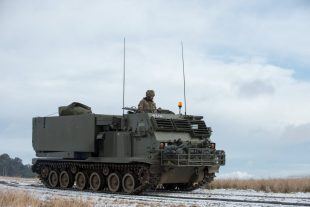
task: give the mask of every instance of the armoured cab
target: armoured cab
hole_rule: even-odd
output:
[[[131,147],[134,157],[144,157],[146,161],[160,167],[156,167],[155,170],[159,170],[161,175],[161,183],[181,183],[189,181],[191,179],[197,181],[196,183],[202,182],[204,178],[212,179],[215,172],[218,172],[220,166],[225,164],[225,152],[221,150],[216,150],[216,145],[210,138],[212,132],[211,128],[206,125],[201,116],[191,116],[177,115],[169,113],[134,113],[126,115],[125,122],[126,130],[130,132],[132,142]],[[193,179],[193,174],[199,175],[197,179]]]
[[[216,150],[216,144],[210,140],[212,129],[205,124],[202,116],[189,116],[169,114],[150,114],[150,119],[154,128],[154,135],[159,143],[160,155],[160,163],[166,173],[162,173],[161,183],[182,183],[191,180],[195,181],[197,183],[204,181],[204,179],[213,179],[215,172],[218,172],[220,166],[225,164],[225,152],[222,150]],[[193,176],[195,174],[198,176]]]

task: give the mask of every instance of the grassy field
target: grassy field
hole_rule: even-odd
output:
[[[308,178],[302,178],[280,179],[219,179],[214,180],[208,187],[208,188],[213,189],[252,189],[258,191],[271,192],[280,193],[303,192],[310,192],[310,177]]]
[[[0,191],[0,207],[23,207],[27,206],[36,207],[89,207],[93,206],[91,203],[83,201],[79,199],[70,199],[58,198],[56,197],[50,200],[41,200],[28,193],[24,191],[20,190],[21,191]]]
[[[306,178],[277,179],[247,179],[249,180],[241,179],[217,179],[211,183],[208,187],[210,189],[242,189],[246,190],[251,189],[258,191],[271,192],[281,193],[302,192],[310,192],[310,177]],[[23,206],[32,207],[87,207],[94,206],[95,201],[91,199],[83,200],[79,198],[66,198],[55,196],[50,197],[45,199],[39,198],[30,192],[22,190],[0,190],[0,207],[25,207]],[[129,202],[130,205],[130,201],[117,201],[117,205],[124,204],[121,202]],[[31,179],[23,179],[23,182],[27,181],[31,181]],[[17,180],[22,178],[13,178]],[[137,205],[138,206],[142,206],[145,204]]]

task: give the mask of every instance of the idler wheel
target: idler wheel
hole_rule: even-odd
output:
[[[89,182],[91,190],[96,191],[98,191],[102,189],[104,182],[103,176],[96,172],[94,172],[90,175]]]
[[[83,190],[87,188],[88,186],[88,180],[86,174],[83,172],[78,172],[75,177],[76,185],[79,190]]]
[[[108,187],[111,193],[112,192],[118,192],[120,190],[121,186],[121,177],[118,172],[117,174],[115,171],[115,173],[111,173],[108,177],[107,179],[108,183]]]
[[[135,189],[136,183],[134,178],[132,174],[131,173],[127,173],[123,176],[122,183],[122,184],[124,192],[129,193],[127,194],[133,193],[134,189]]]
[[[49,174],[49,168],[46,166],[44,166],[41,170],[41,177],[44,178],[48,178]]]
[[[74,180],[72,174],[64,170],[64,171],[61,172],[59,178],[60,187],[63,188],[71,188],[73,186],[74,182]]]
[[[59,178],[58,173],[54,170],[53,170],[49,172],[48,181],[50,186],[53,188],[57,187],[59,183]]]

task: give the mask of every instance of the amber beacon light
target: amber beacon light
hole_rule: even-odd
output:
[[[181,109],[183,105],[183,103],[182,102],[178,102],[179,112],[180,115],[181,113]]]

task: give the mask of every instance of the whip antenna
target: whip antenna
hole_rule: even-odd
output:
[[[183,43],[181,40],[182,55],[183,70],[183,85],[184,91],[183,89],[184,93],[184,100],[185,112],[185,116],[186,114],[186,88],[185,75],[184,62],[183,47]]]
[[[123,117],[124,115],[124,111],[125,97],[125,53],[126,55],[125,51],[126,47],[125,49],[125,37],[124,39],[124,50],[123,65],[123,108],[122,106],[123,110]]]

